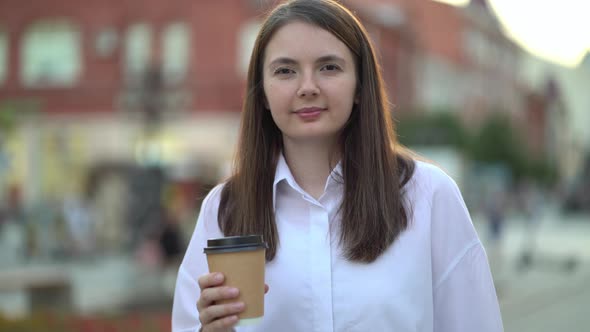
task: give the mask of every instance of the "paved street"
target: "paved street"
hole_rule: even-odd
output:
[[[542,215],[535,228],[530,228],[524,220],[517,218],[511,218],[506,228],[501,244],[499,264],[488,239],[484,221],[476,216],[474,221],[490,257],[497,288],[506,332],[538,332],[551,331],[584,332],[590,331],[590,312],[588,308],[590,301],[590,216],[562,216],[548,209]],[[531,264],[519,270],[523,249],[530,243],[534,243]]]
[[[521,286],[524,282],[537,284],[535,291],[521,292],[517,289],[518,285],[514,285],[511,290],[518,294],[511,298],[509,294],[506,299],[501,299],[501,306],[506,332],[522,332],[533,331],[537,332],[552,331],[585,332],[590,329],[590,316],[588,306],[590,302],[590,271],[587,264],[584,269],[572,274],[565,274],[560,276],[556,274],[550,275],[541,275],[537,272],[532,272],[522,279]]]

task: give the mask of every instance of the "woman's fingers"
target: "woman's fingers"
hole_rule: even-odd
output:
[[[222,273],[210,273],[202,275],[198,279],[198,284],[200,289],[202,293],[206,290],[210,288],[214,288],[220,285],[224,282],[224,277]],[[197,308],[200,310],[211,304],[215,299],[215,294],[206,294],[207,298],[203,298],[203,294],[201,294],[197,303]]]
[[[204,310],[200,312],[199,316],[202,326],[207,325],[213,323],[217,320],[224,319],[233,315],[237,315],[245,309],[245,304],[242,302],[237,302],[233,303],[213,305],[208,307]]]
[[[201,276],[198,280],[198,284],[201,292],[197,305],[199,313],[199,319],[203,327],[203,331],[227,331],[233,327],[238,321],[238,314],[242,312],[245,308],[245,304],[241,302],[218,304],[218,301],[236,299],[239,295],[239,291],[236,287],[222,286],[225,279],[222,273],[210,273]],[[264,289],[265,294],[269,291],[269,287],[266,283]]]
[[[238,321],[238,316],[234,315],[223,318],[224,319],[219,319],[206,326],[204,324],[202,330],[204,332],[208,332],[233,331],[232,328]]]
[[[200,310],[204,309],[218,301],[236,298],[239,293],[239,289],[232,287],[227,287],[213,287],[204,289],[201,293],[201,295],[197,303],[197,308]]]
[[[221,273],[209,273],[203,275],[199,277],[198,282],[198,284],[201,290],[203,290],[210,287],[217,286],[222,284],[224,280],[224,275]]]

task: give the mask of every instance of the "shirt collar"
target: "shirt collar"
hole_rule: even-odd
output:
[[[303,191],[296,182],[284,157],[282,152],[281,152],[278,159],[273,186],[273,210],[277,211],[276,210],[276,198],[277,188],[278,184],[284,180],[288,182],[293,188],[295,188],[301,192]],[[326,183],[326,190],[332,181],[336,181],[341,182],[343,175],[341,161],[339,161],[332,171]]]
[[[291,183],[295,183],[293,176],[287,164],[282,152],[279,155],[279,156],[275,173],[275,178],[273,184],[273,210],[276,210],[276,198],[277,186],[281,181],[286,180]]]

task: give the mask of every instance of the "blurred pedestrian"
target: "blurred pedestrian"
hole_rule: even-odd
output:
[[[163,262],[165,266],[177,266],[182,258],[182,255],[185,249],[184,246],[179,221],[170,211],[166,211],[162,227],[159,236],[159,242],[162,254]]]
[[[92,215],[89,204],[81,196],[69,195],[64,198],[62,206],[62,213],[65,220],[70,241],[69,246],[70,254],[76,255],[86,255],[91,253],[94,248],[94,223],[92,219]]]
[[[503,241],[503,234],[505,226],[506,212],[507,191],[499,188],[489,190],[485,203],[485,214],[488,227],[488,246],[489,259],[493,273],[497,276],[504,272]]]
[[[179,270],[173,308],[173,331],[263,331],[480,331],[503,331],[499,307],[485,252],[473,226],[462,197],[455,182],[437,167],[414,159],[411,153],[396,142],[389,105],[374,49],[366,31],[354,14],[337,2],[329,0],[295,0],[278,6],[263,23],[255,43],[250,64],[235,171],[228,181],[214,188],[204,200],[192,239]],[[203,249],[208,238],[254,233],[262,234],[269,245],[266,255],[266,281],[270,289],[266,296],[264,317],[258,326],[236,327],[238,313],[244,310],[244,303],[218,304],[222,300],[235,298],[240,291],[223,286],[223,275],[209,272]]]
[[[532,267],[534,255],[537,245],[537,237],[538,229],[541,223],[542,215],[542,196],[536,183],[530,180],[526,180],[520,187],[520,194],[522,205],[522,210],[525,221],[525,225],[526,229],[522,248],[518,258],[517,267],[521,271]]]

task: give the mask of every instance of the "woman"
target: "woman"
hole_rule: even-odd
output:
[[[456,184],[438,168],[411,158],[411,154],[397,144],[376,55],[364,28],[350,11],[332,0],[296,0],[278,6],[264,22],[255,43],[250,65],[235,171],[229,181],[214,188],[204,201],[195,230],[178,275],[173,312],[173,331],[232,331],[244,303],[216,304],[218,300],[236,298],[238,290],[223,286],[223,275],[208,273],[206,259],[202,250],[208,238],[242,234],[262,234],[269,245],[267,252],[265,315],[261,325],[235,328],[243,331],[502,331],[502,325],[495,291],[486,256]]]

